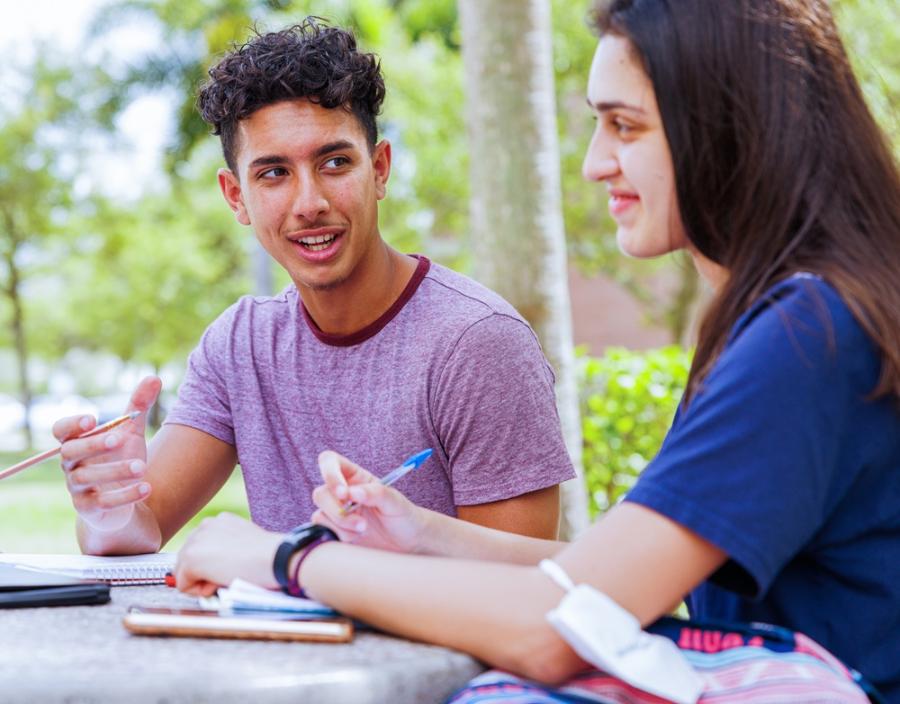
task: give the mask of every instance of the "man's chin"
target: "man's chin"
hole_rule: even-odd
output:
[[[340,276],[331,278],[311,279],[307,278],[301,280],[301,284],[306,288],[312,291],[321,292],[326,292],[335,290],[341,287],[346,282],[346,277]]]

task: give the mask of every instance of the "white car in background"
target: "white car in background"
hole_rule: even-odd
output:
[[[0,436],[3,436],[20,431],[23,425],[25,417],[24,409],[21,403],[11,395],[0,393]]]
[[[53,424],[62,417],[82,414],[97,415],[98,411],[97,405],[84,397],[76,395],[62,397],[39,396],[34,399],[30,409],[29,418],[31,423],[34,446],[39,449],[52,446],[56,442],[52,434]]]

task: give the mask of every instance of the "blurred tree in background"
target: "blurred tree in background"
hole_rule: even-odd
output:
[[[469,156],[465,131],[461,37],[455,0],[118,0],[102,8],[91,27],[90,46],[109,48],[90,64],[42,52],[31,66],[4,66],[0,126],[0,348],[12,351],[23,371],[29,356],[55,362],[71,347],[110,352],[125,360],[158,368],[180,364],[208,322],[241,292],[253,291],[253,240],[222,205],[213,176],[221,161],[217,143],[195,111],[195,93],[209,65],[236,42],[243,42],[255,26],[264,31],[284,27],[311,13],[354,28],[363,47],[380,54],[389,88],[381,130],[395,145],[395,167],[380,217],[383,235],[401,250],[427,252],[432,258],[463,270],[469,269]],[[584,103],[585,82],[595,42],[584,22],[587,0],[555,0],[551,3],[555,80],[565,228],[569,258],[587,272],[603,272],[619,281],[643,303],[647,318],[666,324],[674,341],[682,340],[698,285],[692,268],[668,257],[653,263],[628,260],[617,252],[603,195],[580,177],[580,165],[593,123]],[[102,131],[115,140],[118,119],[136,99],[149,94],[165,95],[174,114],[163,171],[133,200],[118,198],[96,187],[84,187],[78,174],[91,164]],[[900,142],[897,112],[900,84],[900,5],[886,0],[834,0],[835,10],[870,102],[896,144]],[[160,39],[148,50],[125,56],[109,39],[126,25],[155,32]],[[0,379],[27,402],[32,392],[25,371]]]
[[[387,240],[403,251],[419,251],[462,271],[470,270],[470,154],[466,134],[462,40],[456,0],[112,0],[97,13],[79,57],[63,56],[49,46],[38,47],[32,61],[0,64],[0,357],[0,392],[13,391],[26,404],[49,383],[44,369],[73,364],[78,389],[96,394],[113,391],[116,380],[95,373],[89,360],[109,355],[132,367],[179,370],[207,324],[242,293],[267,290],[286,281],[265,256],[260,258],[250,232],[236,224],[218,192],[214,174],[222,162],[219,146],[195,110],[196,90],[213,61],[252,32],[280,29],[312,13],[355,30],[364,49],[379,53],[389,89],[380,127],[395,149],[388,199],[380,207],[380,227]],[[594,124],[585,105],[585,84],[596,41],[585,25],[589,0],[551,0],[552,36],[564,227],[569,261],[588,274],[602,272],[626,288],[641,303],[646,320],[666,326],[673,342],[683,342],[699,287],[693,267],[674,256],[650,262],[627,259],[618,252],[603,192],[581,179],[581,162]],[[674,348],[644,353],[610,350],[598,358],[583,358],[580,382],[585,474],[594,513],[616,502],[656,451],[670,421],[686,375],[688,353]],[[831,0],[869,103],[900,154],[900,4],[893,0]],[[87,177],[121,138],[123,116],[146,96],[163,96],[174,120],[159,125],[167,144],[162,172],[134,188],[138,195],[125,197]],[[18,489],[0,495],[7,536],[21,534],[23,527],[46,526],[50,542],[29,543],[46,549],[70,530],[72,509],[52,467],[24,476]],[[157,37],[147,50],[125,51],[115,36],[129,28]],[[241,491],[219,507],[240,511]],[[46,501],[51,487],[57,502]]]
[[[73,218],[80,204],[71,186],[83,158],[79,140],[71,140],[73,134],[85,135],[96,129],[110,129],[112,116],[118,108],[117,91],[111,91],[111,82],[101,70],[75,65],[41,46],[31,66],[6,65],[4,75],[5,94],[0,97],[0,296],[3,324],[0,328],[0,344],[13,348],[16,365],[17,391],[26,411],[24,430],[27,445],[32,445],[27,411],[34,395],[29,373],[29,361],[33,352],[52,359],[61,349],[54,343],[61,332],[46,315],[48,300],[41,290],[45,284],[60,284],[57,267],[61,254],[67,251]]]

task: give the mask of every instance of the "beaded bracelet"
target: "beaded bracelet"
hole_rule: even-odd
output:
[[[308,598],[305,592],[299,583],[299,575],[302,564],[314,549],[325,543],[334,540],[327,534],[323,534],[310,543],[301,554],[291,575],[288,588],[289,592],[292,596],[298,596],[302,598]]]
[[[326,527],[318,524],[304,523],[285,535],[283,540],[276,550],[273,561],[273,576],[284,592],[295,596],[299,594],[299,587],[289,572],[290,562],[294,555],[322,539],[338,540],[338,536],[333,531]]]

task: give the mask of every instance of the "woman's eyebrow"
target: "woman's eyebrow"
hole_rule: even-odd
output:
[[[645,110],[637,106],[630,105],[621,101],[606,101],[594,102],[587,98],[586,100],[589,107],[598,112],[607,112],[614,109],[623,109],[635,112],[643,115],[646,114]]]

